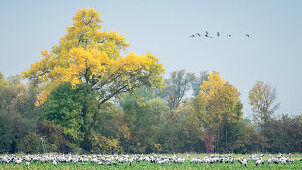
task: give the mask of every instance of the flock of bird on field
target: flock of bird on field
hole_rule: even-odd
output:
[[[20,164],[24,165],[24,161],[26,166],[30,166],[31,163],[39,162],[42,163],[51,163],[56,166],[60,163],[94,163],[98,165],[104,165],[113,166],[119,164],[127,164],[130,166],[135,162],[147,162],[157,164],[164,164],[168,163],[183,164],[186,159],[179,155],[166,156],[162,155],[153,154],[145,155],[141,154],[127,155],[82,155],[60,154],[43,154],[19,156],[13,155],[10,156],[6,154],[6,155],[0,157],[0,163],[9,164],[9,163]],[[284,164],[293,163],[294,161],[291,156],[291,154],[287,155],[280,154],[276,157],[269,155],[270,157],[267,161],[263,160],[263,155],[253,154],[247,157],[241,157],[237,159],[233,156],[229,154],[212,154],[203,158],[197,157],[192,157],[187,153],[187,160],[191,163],[199,164],[200,163],[211,164],[222,163],[226,163],[233,164],[236,160],[243,166],[247,166],[248,162],[254,162],[258,166],[262,164]],[[302,159],[299,160],[302,161]]]
[[[194,33],[196,34],[192,34],[188,37],[193,38],[202,37],[201,33]],[[204,35],[206,38],[212,38],[214,37],[210,35],[208,31],[206,31]],[[219,32],[216,32],[216,36],[217,38],[222,36],[223,35]],[[244,36],[249,38],[250,36],[250,34],[244,34]],[[228,37],[232,37],[232,35],[230,34],[225,35]]]

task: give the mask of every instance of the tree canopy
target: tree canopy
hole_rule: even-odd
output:
[[[207,108],[207,115],[206,115],[209,122],[207,123],[211,126],[214,126],[221,123],[223,121],[231,122],[235,122],[241,119],[243,114],[241,111],[239,112],[236,111],[240,102],[239,95],[240,97],[240,92],[234,87],[223,79],[222,80],[221,76],[217,73],[214,72],[209,74],[209,81],[204,81],[202,85],[202,89],[200,93],[201,96],[205,99]]]
[[[255,85],[253,87],[249,92],[249,102],[252,108],[254,120],[257,124],[258,125],[262,128],[266,125],[268,121],[276,110],[278,109],[279,105],[279,103],[277,103],[277,94],[276,89],[262,81],[257,81]]]
[[[120,35],[115,31],[106,32],[101,30],[102,26],[102,21],[99,17],[99,13],[90,7],[86,9],[81,9],[75,13],[73,18],[74,22],[72,25],[67,27],[67,33],[64,37],[60,39],[58,46],[54,46],[50,52],[46,50],[41,52],[42,56],[41,60],[32,64],[30,68],[23,72],[22,76],[31,80],[42,90],[35,105],[40,105],[45,102],[51,91],[64,82],[69,82],[74,89],[80,84],[85,83],[90,85],[99,92],[99,100],[103,103],[120,93],[129,91],[134,88],[143,86],[158,87],[162,85],[164,69],[158,58],[149,53],[141,56],[131,53],[125,57],[120,54],[126,51],[129,44],[126,42],[124,37]]]

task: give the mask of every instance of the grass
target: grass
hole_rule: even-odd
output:
[[[57,166],[53,166],[52,163],[33,163],[27,167],[24,162],[19,165],[13,163],[9,164],[0,163],[0,169],[34,169],[32,170],[39,169],[50,169],[48,170],[57,169],[94,169],[147,169],[185,169],[213,169],[217,170],[222,169],[220,170],[227,169],[298,169],[302,169],[302,161],[296,161],[292,164],[273,164],[267,165],[269,164],[262,165],[257,167],[254,163],[250,161],[247,166],[248,167],[243,167],[240,163],[236,162],[233,164],[227,164],[223,163],[219,164],[204,164],[206,163],[198,164],[192,164],[187,161],[183,164],[176,164],[170,163],[161,165],[144,162],[134,163],[130,166],[127,164],[117,164],[116,166],[98,165],[94,163],[79,163],[75,164],[71,163],[58,163]]]

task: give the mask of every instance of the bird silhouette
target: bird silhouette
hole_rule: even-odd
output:
[[[245,34],[245,36],[250,37],[250,35],[249,34]]]
[[[198,33],[195,34],[198,35],[200,38],[200,34]]]
[[[233,36],[229,34],[228,34],[229,37]]]
[[[196,36],[193,34],[188,37],[193,38]]]
[[[220,32],[217,32],[217,37],[221,36],[220,35]]]
[[[210,37],[208,32],[206,30],[205,37],[209,38],[213,38],[211,37]]]

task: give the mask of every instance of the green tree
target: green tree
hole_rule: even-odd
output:
[[[301,152],[302,148],[302,114],[291,117],[289,115],[285,114],[279,119],[271,119],[267,122],[267,126],[265,131],[264,134],[267,139],[268,147],[266,147],[267,151],[271,153],[279,153],[290,152],[292,153],[297,152],[297,153]]]
[[[230,151],[236,153],[242,154],[259,152],[261,149],[261,143],[263,139],[260,133],[257,131],[255,126],[250,123],[250,120],[244,119],[243,120],[233,125],[235,125],[233,128],[233,132],[234,132],[232,145],[230,147]]]
[[[29,113],[35,113],[35,109],[32,109],[30,102],[26,101],[30,98],[29,93],[28,86],[24,84],[19,81],[10,81],[13,80],[19,80],[18,76],[14,76],[7,79],[9,80],[4,79],[4,75],[0,80],[0,153],[9,152],[13,152],[13,153],[18,151],[18,145],[25,135],[26,136],[30,131],[34,131],[36,116],[28,117]]]
[[[143,89],[136,90],[135,96],[127,95],[121,100],[120,104],[124,111],[126,117],[126,121],[131,132],[131,138],[128,144],[130,146],[125,146],[124,148],[126,152],[135,153],[148,153],[157,152],[161,150],[161,146],[159,140],[159,133],[161,122],[161,118],[169,111],[163,100],[159,98],[147,91]]]
[[[110,102],[106,102],[108,103],[103,104],[100,109],[98,114],[96,116],[96,120],[94,125],[94,129],[97,135],[94,141],[94,149],[95,151],[99,150],[100,151],[95,153],[101,153],[99,152],[106,153],[116,153],[121,151],[121,149],[126,150],[130,149],[129,148],[127,144],[128,143],[129,143],[131,137],[131,133],[127,123],[125,113],[115,105]],[[111,146],[106,146],[108,144]]]
[[[57,124],[63,127],[64,133],[67,137],[68,135],[72,142],[73,139],[76,143],[78,143],[84,139],[84,133],[82,130],[84,122],[84,118],[85,118],[82,114],[82,107],[81,103],[77,101],[77,97],[80,96],[74,91],[76,90],[72,90],[71,85],[66,83],[60,86],[56,89],[52,91],[47,101],[43,106],[43,109],[45,113],[48,120],[52,120]]]

